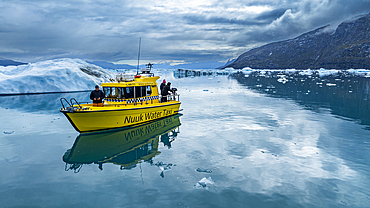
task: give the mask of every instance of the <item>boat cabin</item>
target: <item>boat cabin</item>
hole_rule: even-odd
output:
[[[104,105],[117,104],[135,104],[144,102],[152,104],[155,103],[159,103],[159,95],[156,80],[160,78],[153,76],[133,75],[117,75],[117,81],[109,83],[102,83],[101,85],[105,94],[106,98],[104,100]]]

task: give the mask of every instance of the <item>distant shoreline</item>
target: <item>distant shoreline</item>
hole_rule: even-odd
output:
[[[86,92],[93,91],[91,90],[85,90],[81,91],[71,91],[55,92],[42,92],[26,93],[12,93],[0,94],[0,96],[12,96],[27,95],[32,95],[47,94],[51,94],[66,93],[73,93]]]

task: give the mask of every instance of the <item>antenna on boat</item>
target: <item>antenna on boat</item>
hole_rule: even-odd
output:
[[[140,36],[139,45],[138,58],[137,71],[137,76],[139,73],[139,64],[140,56],[141,42],[141,38]]]
[[[142,171],[141,162],[140,163],[140,170],[141,176],[142,184],[144,184]]]

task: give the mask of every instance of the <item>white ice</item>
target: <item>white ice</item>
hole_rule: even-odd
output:
[[[297,73],[301,76],[306,76],[309,78],[311,78],[313,74],[318,74],[320,78],[321,77],[322,77],[341,74],[345,73],[349,74],[363,77],[368,78],[370,78],[370,70],[366,69],[350,69],[346,70],[328,69],[321,68],[318,70],[314,70],[308,69],[304,70],[290,69],[280,69],[282,70],[274,69],[252,69],[248,67],[238,71],[243,73],[245,77],[249,77],[251,73],[258,73],[260,77],[261,76],[265,76],[266,74],[277,73],[279,73],[274,77],[277,77],[277,81],[283,84],[287,83],[290,79],[286,76],[290,76],[291,79],[292,78],[291,76]],[[336,86],[331,84],[330,84],[327,86]],[[304,79],[300,80],[304,82]],[[319,84],[323,84],[321,83],[316,83]]]
[[[79,91],[92,90],[95,86],[107,81],[111,78],[115,78],[115,73],[102,68],[79,59],[72,59],[66,58],[64,59],[60,59],[44,61],[33,63],[27,65],[11,66],[4,67],[0,65],[0,94],[15,94],[34,93],[57,92],[66,92]]]
[[[202,189],[200,188],[208,189],[207,184],[214,184],[214,182],[211,177],[205,178],[205,177],[203,178],[194,185],[194,189]]]
[[[320,77],[332,75],[340,73],[339,72],[339,70],[331,69],[333,70],[327,70],[323,68],[322,68],[319,70],[318,71]]]

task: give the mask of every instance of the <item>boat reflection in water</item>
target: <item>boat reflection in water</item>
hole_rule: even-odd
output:
[[[161,170],[165,170],[167,168],[171,168],[172,164],[164,164],[161,162],[154,164],[152,159],[161,152],[158,149],[159,143],[161,142],[170,149],[171,143],[175,140],[179,131],[181,113],[173,116],[158,120],[142,125],[135,127],[127,128],[123,130],[106,131],[97,133],[92,133],[80,134],[76,139],[72,148],[66,151],[63,157],[63,161],[66,163],[65,170],[72,170],[76,173],[79,172],[84,164],[97,164],[99,169],[103,171],[103,163],[112,163],[120,166],[120,170],[135,168],[137,163],[148,162],[152,165],[158,166]],[[160,175],[164,178],[163,171]]]

